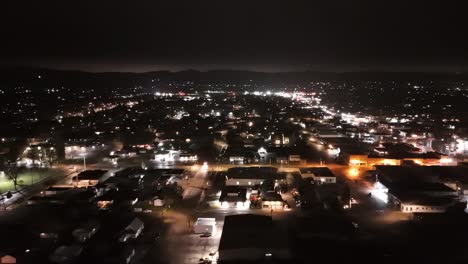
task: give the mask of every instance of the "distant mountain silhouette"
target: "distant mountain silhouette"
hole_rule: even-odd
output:
[[[236,70],[215,70],[209,71],[187,70],[175,72],[165,71],[157,71],[140,73],[124,72],[91,72],[68,70],[57,70],[44,68],[24,67],[0,67],[0,85],[5,88],[13,86],[53,87],[59,85],[63,85],[80,88],[102,87],[106,88],[117,87],[146,86],[150,85],[156,80],[160,82],[185,81],[189,81],[197,83],[222,82],[244,83],[252,81],[252,82],[265,84],[277,84],[282,82],[309,81],[341,81],[348,80],[352,81],[365,80],[371,81],[384,80],[407,81],[454,80],[468,80],[468,73],[402,72],[313,72],[309,71],[299,72],[291,72],[271,73]]]

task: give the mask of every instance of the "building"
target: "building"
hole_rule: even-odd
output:
[[[330,183],[336,183],[337,180],[336,177],[330,169],[326,167],[310,167],[306,168],[300,168],[300,172],[302,177],[305,178],[313,178],[315,182],[319,184]]]
[[[216,232],[216,222],[215,218],[198,218],[194,225],[194,233],[197,234],[205,234],[207,233],[211,234],[215,234]]]
[[[397,166],[402,165],[406,163],[411,163],[417,165],[455,165],[454,161],[448,157],[443,155],[439,153],[432,152],[422,153],[414,153],[407,152],[403,153],[379,155],[370,154],[372,155],[362,154],[349,154],[348,164],[354,166],[363,166],[371,168],[375,168],[375,166],[384,165],[390,165]]]
[[[198,156],[196,154],[188,153],[181,153],[179,159],[180,162],[184,162],[188,163],[195,162],[198,160]]]
[[[226,186],[247,186],[247,187],[251,186],[260,185],[264,180],[269,179],[274,181],[278,183],[285,181],[285,175],[279,174],[277,169],[273,167],[236,167],[228,169],[227,174]]]
[[[180,157],[180,151],[176,150],[160,150],[155,153],[155,161],[158,162],[165,162],[178,161]]]
[[[400,210],[405,213],[443,213],[455,206],[457,202],[453,196],[431,197],[431,196],[404,194],[399,194],[398,197],[400,206]]]
[[[286,231],[269,216],[247,214],[243,215],[231,215],[225,217],[223,229],[218,251],[219,254],[218,263],[226,263],[259,262],[271,260],[273,262],[290,262],[292,258],[286,233]]]
[[[96,158],[101,153],[109,149],[109,146],[96,141],[88,140],[70,140],[65,143],[64,154],[65,159],[70,160],[81,160],[85,158],[90,159]]]
[[[241,208],[248,207],[247,200],[247,189],[242,187],[236,186],[226,186],[222,191],[219,200],[220,203],[222,208],[230,208],[228,207]]]
[[[77,176],[72,177],[73,183],[77,185],[79,187],[85,187],[94,186],[98,184],[99,182],[103,182],[106,178],[106,175],[105,175],[107,171],[103,170],[88,170],[80,172]]]
[[[279,209],[283,209],[285,203],[281,195],[273,191],[268,191],[270,192],[263,193],[261,197],[261,207],[263,208],[274,209],[278,210]]]
[[[122,234],[119,239],[119,242],[123,242],[122,243],[126,242],[131,239],[135,239],[139,237],[139,236],[142,232],[144,228],[144,223],[138,218],[134,218],[132,222],[125,228]]]
[[[372,194],[378,198],[392,203],[403,212],[408,213],[438,213],[445,212],[450,208],[455,206],[460,203],[459,191],[448,186],[441,181],[441,177],[436,174],[437,167],[427,166],[377,166],[376,173],[377,177],[377,181],[374,187]]]
[[[275,132],[271,135],[269,139],[271,143],[271,146],[278,147],[286,147],[294,145],[296,137],[294,132],[292,131],[286,130],[284,131],[279,131]]]

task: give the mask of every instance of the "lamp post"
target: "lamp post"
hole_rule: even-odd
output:
[[[39,152],[38,151],[39,163],[39,167],[43,166],[42,165],[42,157],[41,146],[38,146],[37,148]]]
[[[81,151],[83,152],[79,154],[83,156],[83,170],[81,171],[85,171],[86,169],[86,153],[87,155],[85,147],[81,147]],[[76,186],[79,187],[79,172],[76,176]]]
[[[81,154],[83,157],[83,170],[86,170],[86,153],[87,155],[85,147],[83,147],[81,148],[82,152]]]

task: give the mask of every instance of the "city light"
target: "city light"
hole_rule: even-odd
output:
[[[372,190],[372,195],[379,200],[385,203],[388,203],[388,188],[387,188],[379,182],[377,182],[374,184],[374,188]]]
[[[405,5],[389,2],[383,8],[350,2],[332,9],[326,2],[300,1],[232,3],[179,5],[168,1],[149,1],[145,4],[107,5],[96,4],[72,9],[38,1],[37,8],[12,2],[2,15],[8,32],[1,34],[6,56],[0,68],[0,193],[0,233],[4,235],[6,249],[1,248],[0,263],[38,262],[65,263],[95,262],[156,263],[163,261],[181,263],[293,263],[373,261],[403,262],[407,260],[459,262],[468,258],[464,252],[468,194],[468,47],[464,7],[452,3]]]
[[[201,167],[201,171],[205,171],[204,172],[208,171],[208,167],[209,169],[208,164],[207,162],[204,162],[202,166]]]
[[[349,175],[354,178],[358,176],[359,174],[359,173],[358,169],[355,168],[351,168],[349,171]]]
[[[444,164],[448,163],[452,163],[453,161],[453,159],[451,158],[441,158],[440,161],[440,163],[446,163]]]

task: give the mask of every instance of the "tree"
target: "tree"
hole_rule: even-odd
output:
[[[32,160],[34,166],[37,163],[35,162],[39,160],[42,153],[36,148],[28,148],[26,155],[26,157]]]
[[[13,182],[14,188],[17,192],[18,190],[19,180],[20,170],[21,172],[21,167],[17,167],[16,164],[12,164],[10,163],[5,165],[4,170],[5,174],[9,180],[10,179]]]

